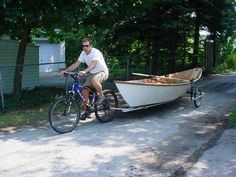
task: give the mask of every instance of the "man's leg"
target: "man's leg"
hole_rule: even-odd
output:
[[[94,76],[91,81],[91,85],[95,88],[99,95],[98,99],[96,104],[100,104],[104,99],[103,91],[102,86],[102,82],[104,82],[108,77],[106,73],[102,72],[99,73],[95,75]]]
[[[103,96],[102,85],[100,82],[99,78],[95,75],[92,79],[91,81],[91,85],[95,88],[99,95],[99,96]]]
[[[82,91],[82,94],[85,100],[85,103],[88,104],[89,104],[89,96],[90,88],[87,86],[85,86]]]
[[[91,87],[91,82],[92,76],[88,76],[87,80],[85,81],[83,91],[82,89],[82,94],[85,100],[85,103],[88,104],[89,104],[89,96],[90,88],[88,87]],[[85,109],[85,112],[80,116],[80,120],[85,120],[88,116],[89,118],[91,114],[90,110],[87,110],[86,106],[83,105]]]
[[[88,104],[89,102],[89,96],[90,88],[92,87],[91,82],[92,78],[93,80],[94,75],[90,74],[88,74],[88,78],[87,76],[85,83],[84,81],[84,87],[82,91],[82,94],[84,98],[86,103]]]
[[[89,104],[89,95],[90,89],[87,87],[86,87],[82,90],[82,94],[85,100],[85,103],[88,104]],[[85,105],[81,105],[84,107],[85,111],[85,113],[84,111],[82,115],[81,113],[80,120],[84,120],[89,117],[90,117],[91,113],[87,108]]]

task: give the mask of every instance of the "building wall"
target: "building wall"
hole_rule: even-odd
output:
[[[39,72],[42,73],[58,72],[60,69],[65,67],[65,41],[58,43],[51,43],[46,39],[35,39],[36,45],[40,46],[39,47],[39,64],[40,62]],[[59,64],[55,64],[59,62],[62,62]]]
[[[13,91],[14,79],[15,68],[16,62],[19,43],[19,42],[11,40],[0,40],[0,68],[2,79],[3,92],[6,93],[12,93]],[[38,46],[33,46],[35,45],[28,44],[26,50],[24,66],[23,71],[22,84],[22,88],[25,89],[31,89],[39,85],[39,65],[38,67],[39,59],[39,51]]]

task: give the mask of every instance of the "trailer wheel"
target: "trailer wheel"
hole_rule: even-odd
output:
[[[196,108],[200,107],[202,99],[202,97],[203,93],[201,89],[196,88],[194,89],[193,90],[193,96],[194,104]]]

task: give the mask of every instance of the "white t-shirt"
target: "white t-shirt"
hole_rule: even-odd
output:
[[[98,62],[95,68],[90,71],[90,73],[95,74],[93,73],[97,73],[103,71],[107,73],[108,73],[108,69],[103,56],[101,52],[97,49],[96,48],[92,48],[90,53],[87,55],[83,50],[81,53],[78,59],[80,62],[85,63],[86,63],[89,67],[92,62],[92,61],[97,60]]]

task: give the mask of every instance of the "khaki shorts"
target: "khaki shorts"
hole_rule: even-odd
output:
[[[88,76],[85,82],[84,81],[84,86],[91,86],[91,80],[95,77],[97,77],[100,83],[101,83],[108,79],[108,74],[104,72],[98,72],[100,73],[90,74],[92,73],[88,74]]]

